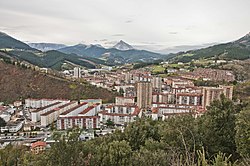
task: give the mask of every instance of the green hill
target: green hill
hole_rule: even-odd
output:
[[[28,98],[59,98],[70,99],[75,100],[83,98],[101,98],[106,102],[110,102],[114,100],[115,94],[105,89],[99,88],[96,87],[87,83],[81,84],[77,82],[74,82],[53,76],[28,69],[15,66],[11,64],[7,64],[1,61],[0,62],[0,100],[9,103],[18,100]]]
[[[17,49],[32,50],[36,50],[32,48],[26,44],[4,33],[0,32],[0,49]]]
[[[250,58],[250,33],[236,41],[223,44],[216,45],[206,48],[196,50],[192,50],[171,55],[173,61],[188,62],[192,61],[193,59],[195,60],[203,58],[206,59],[216,59],[235,60],[244,60]]]

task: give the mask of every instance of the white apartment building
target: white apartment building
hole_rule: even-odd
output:
[[[65,101],[63,102],[58,102],[48,105],[44,107],[38,108],[40,109],[35,110],[32,112],[31,113],[31,118],[32,122],[37,122],[41,120],[41,116],[40,115],[50,111],[63,105],[70,102],[71,101]]]
[[[108,107],[103,111],[99,112],[100,120],[103,124],[110,120],[114,122],[114,124],[122,125],[125,123],[134,122],[136,117],[141,117],[142,113],[142,112],[137,106],[121,105],[112,105]]]
[[[77,101],[73,101],[69,103],[68,103],[53,109],[52,110],[47,112],[43,114],[41,114],[41,126],[47,126],[51,124],[55,121],[56,121],[60,114],[65,112],[66,111],[78,105]]]
[[[91,106],[88,106],[88,103],[83,103],[73,108],[69,111],[66,111],[69,113],[64,113],[60,115],[57,121],[57,127],[59,130],[63,130],[72,128],[76,127],[88,129],[95,128],[100,128],[100,117],[98,116],[97,115],[101,108],[101,104],[98,103]]]
[[[69,100],[54,99],[34,99],[28,98],[30,99],[25,99],[25,106],[28,108],[33,108],[35,109],[47,106],[57,102],[62,102],[67,101]]]

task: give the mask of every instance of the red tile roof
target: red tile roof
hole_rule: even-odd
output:
[[[91,110],[95,108],[95,106],[91,106],[87,108],[80,113],[78,114],[85,114],[89,112]]]
[[[42,146],[45,147],[46,146],[46,142],[38,141],[34,143],[32,143],[31,148],[34,148],[38,146]]]
[[[40,112],[40,111],[48,108],[59,104],[62,102],[57,102],[52,104],[51,104],[44,107],[38,109],[32,112]]]
[[[71,112],[75,110],[76,109],[80,108],[81,106],[86,105],[89,103],[86,102],[82,103],[66,111],[59,115],[66,115]]]

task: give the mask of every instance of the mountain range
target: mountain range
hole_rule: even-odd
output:
[[[139,50],[135,49],[130,45],[121,40],[117,44],[110,48],[105,48],[99,45],[89,45],[79,44],[72,46],[65,47],[60,49],[58,49],[58,51],[69,54],[73,53],[83,57],[90,57],[102,59],[110,63],[119,64],[127,63],[140,62],[148,62],[152,61],[166,57],[166,55],[161,54],[148,51],[144,50]]]
[[[53,50],[57,50],[65,47],[67,46],[63,44],[49,43],[27,43],[30,47],[35,48],[35,49],[43,51],[43,52]]]
[[[27,44],[16,39],[4,33],[0,33],[0,50],[13,57],[20,60],[24,60],[30,63],[37,65],[41,67],[47,67],[56,69],[60,69],[63,64],[68,62],[72,64],[78,65],[89,68],[96,68],[99,64],[106,65],[114,65],[127,63],[142,62],[151,62],[165,57],[165,55],[144,50],[139,50],[135,49],[130,45],[121,40],[120,42],[119,42],[111,48],[105,48],[100,45],[89,45],[79,44],[72,46],[66,46],[61,44],[47,43],[29,43]]]
[[[0,51],[3,52],[2,57],[4,55],[21,60],[23,60],[38,66],[61,70],[63,65],[67,64],[74,65],[82,66],[88,68],[95,68],[100,66],[98,65],[117,65],[127,63],[146,62],[150,62],[162,60],[167,60],[175,62],[190,62],[197,59],[223,59],[230,60],[235,59],[242,60],[250,58],[250,33],[246,35],[238,40],[232,42],[210,46],[206,48],[199,49],[176,53],[177,54],[170,54],[166,55],[144,50],[139,50],[134,48],[130,45],[122,40],[110,48],[105,48],[100,45],[92,45],[79,44],[71,46],[66,46],[61,44],[45,43],[29,43],[29,45],[14,38],[4,33],[0,32]]]

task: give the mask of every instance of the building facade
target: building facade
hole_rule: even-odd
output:
[[[152,83],[147,81],[145,82],[138,82],[137,85],[137,104],[140,109],[146,109],[151,108],[152,104]]]

